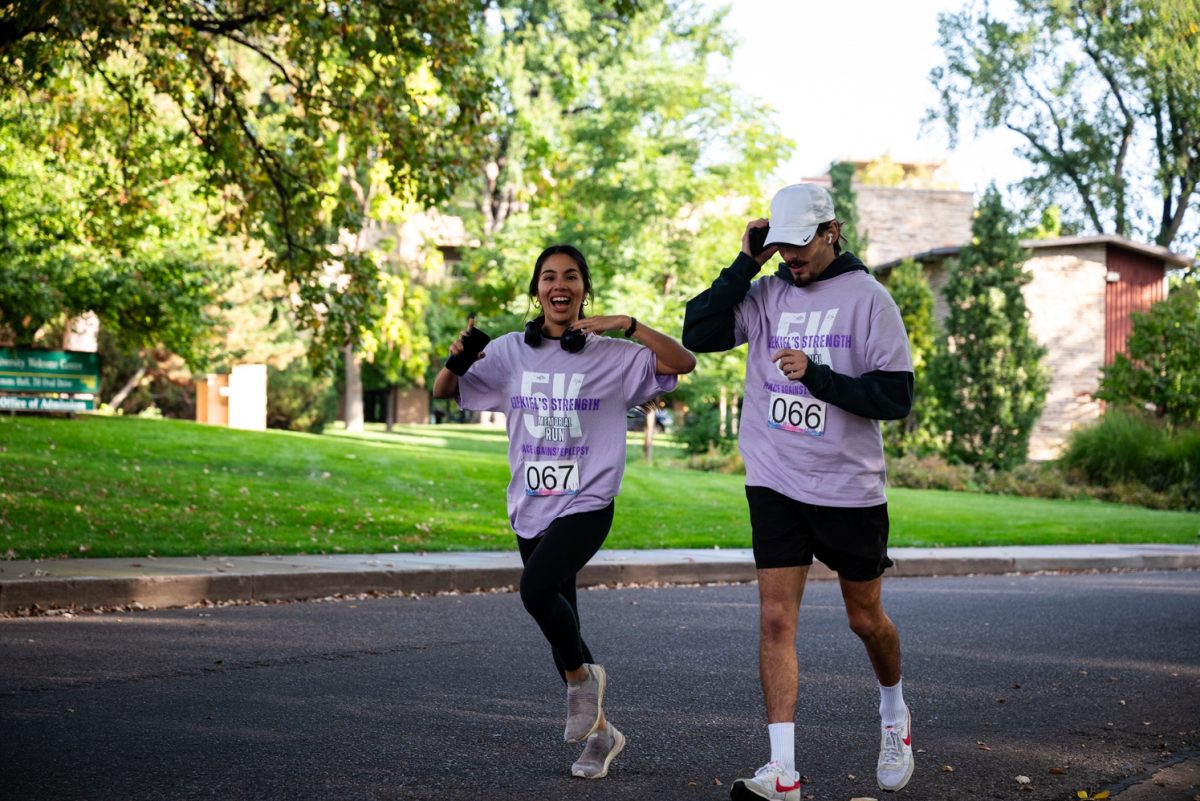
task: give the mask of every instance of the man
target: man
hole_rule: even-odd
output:
[[[819,185],[803,183],[782,188],[772,199],[770,219],[750,220],[742,237],[742,252],[708,289],[687,303],[682,344],[695,352],[723,351],[749,343],[738,445],[746,465],[746,484],[760,597],[760,674],[768,720],[772,757],[753,777],[736,781],[730,795],[736,801],[759,798],[798,801],[801,788],[795,760],[794,717],[798,690],[797,623],[807,573],[814,556],[837,572],[850,627],[862,640],[881,688],[881,744],[876,776],[881,790],[896,791],[905,786],[913,771],[909,713],[902,696],[899,636],[881,603],[881,575],[891,564],[886,551],[889,524],[884,489],[884,462],[879,420],[904,418],[911,409],[914,377],[906,333],[896,304],[855,255],[841,252],[840,229],[829,193]],[[764,263],[777,252],[783,262],[775,273],[750,284]],[[764,249],[751,246],[766,228]]]

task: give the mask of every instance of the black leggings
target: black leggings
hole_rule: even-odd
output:
[[[576,595],[576,575],[599,550],[611,527],[615,505],[611,502],[603,509],[565,516],[557,519],[534,539],[518,538],[518,545],[524,568],[520,583],[520,594],[525,608],[537,623],[551,646],[555,665],[565,682],[565,671],[578,669],[585,663],[594,663],[591,653],[581,636]]]

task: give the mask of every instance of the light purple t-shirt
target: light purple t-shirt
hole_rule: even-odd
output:
[[[739,431],[739,448],[746,465],[746,485],[767,487],[801,502],[834,507],[867,507],[885,503],[885,468],[879,423],[815,399],[801,382],[789,380],[770,357],[783,348],[803,350],[812,361],[828,365],[835,372],[855,378],[873,370],[913,371],[902,315],[887,290],[865,271],[854,271],[800,288],[773,275],[757,280],[736,310],[736,344],[749,343],[744,394]]]
[[[506,413],[511,479],[508,488],[508,511],[512,529],[524,539],[538,536],[559,516],[603,509],[619,493],[626,460],[626,411],[676,387],[677,377],[655,375],[656,358],[653,352],[637,343],[588,334],[585,348],[576,354],[564,351],[556,340],[546,340],[537,348],[524,344],[523,333],[510,333],[493,340],[485,349],[486,356],[477,362],[459,379],[458,402],[463,409]]]

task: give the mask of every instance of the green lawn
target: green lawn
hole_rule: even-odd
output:
[[[504,432],[469,426],[404,426],[389,435],[380,428],[355,437],[338,431],[317,436],[278,432],[252,433],[175,421],[80,416],[74,420],[0,415],[0,552],[19,557],[366,552],[509,549],[513,546],[503,502],[507,474]],[[929,546],[1125,542],[1196,543],[1200,515],[1082,501],[1057,501],[946,492],[891,489],[892,544]],[[741,478],[678,468],[679,447],[660,438],[653,466],[639,461],[641,434],[631,434],[629,467],[608,548],[748,547],[748,522]]]

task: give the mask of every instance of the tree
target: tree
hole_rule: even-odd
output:
[[[920,265],[911,259],[906,259],[888,274],[887,288],[899,308],[908,337],[915,376],[914,387],[915,402],[911,413],[903,420],[887,421],[882,424],[884,444],[888,453],[896,456],[912,453],[923,455],[936,448],[934,422],[937,418],[937,399],[933,392],[929,375],[930,362],[933,355],[937,330],[934,314],[934,295]]]
[[[393,166],[388,179],[397,194],[433,203],[473,170],[479,138],[479,111],[490,87],[475,58],[484,21],[484,6],[447,0],[331,4],[314,0],[219,0],[204,3],[170,0],[148,4],[132,0],[28,1],[8,5],[0,15],[0,83],[9,101],[36,102],[61,90],[60,75],[73,72],[105,83],[121,101],[120,115],[132,136],[153,129],[165,108],[185,121],[187,134],[172,145],[197,154],[208,192],[222,203],[229,233],[242,232],[262,240],[270,255],[268,265],[286,277],[300,323],[318,333],[315,349],[334,354],[355,337],[379,293],[376,264],[339,244],[343,233],[358,231],[364,214],[352,180],[379,159]],[[116,136],[110,143],[125,172],[140,168]]]
[[[1014,230],[1015,222],[994,185],[989,187],[975,212],[972,241],[948,267],[948,279],[943,291],[949,310],[943,338],[931,362],[930,375],[939,410],[939,425],[948,436],[947,453],[952,459],[977,466],[1004,468],[1023,461],[1027,456],[1029,436],[1043,406],[1048,380],[1040,362],[1045,350],[1033,340],[1021,288],[1030,278],[1021,268],[1025,257]]]
[[[940,15],[939,42],[947,61],[929,76],[942,98],[928,116],[946,123],[953,147],[960,125],[974,117],[976,129],[1007,128],[1025,141],[1019,152],[1036,170],[1019,185],[1038,209],[1057,202],[1063,209],[1065,228],[1151,239],[1161,246],[1196,242],[1198,233],[1194,217],[1185,224],[1189,208],[1195,204],[1200,167],[1200,13],[1195,0],[1075,0],[1071,2],[1016,0],[1012,19],[994,17],[988,5]]]
[[[829,171],[832,187],[831,194],[834,200],[834,207],[841,225],[841,234],[846,240],[846,250],[865,259],[868,246],[868,239],[865,233],[859,235],[857,197],[852,185],[855,175],[855,166],[847,162],[836,162],[831,166]]]
[[[635,16],[619,17],[601,0],[566,0],[551,4],[530,0],[499,2],[499,16],[486,50],[500,86],[498,105],[487,113],[489,158],[469,195],[461,196],[469,230],[482,244],[466,254],[460,269],[460,313],[452,323],[453,336],[463,327],[467,311],[476,311],[483,326],[511,330],[533,313],[525,294],[534,257],[546,244],[573,242],[587,256],[596,290],[596,303],[585,310],[587,314],[628,313],[666,332],[679,330],[683,301],[710,283],[718,268],[734,257],[745,221],[763,211],[761,181],[790,149],[757,102],[710,74],[711,61],[729,53],[733,41],[723,27],[723,14],[691,2],[642,1]],[[735,382],[726,394],[740,392]]]
[[[181,131],[167,123],[142,128],[129,127],[122,100],[104,82],[68,72],[42,92],[29,94],[33,103],[0,97],[0,294],[0,335],[25,346],[54,340],[46,335],[53,329],[61,331],[67,319],[93,311],[121,351],[134,354],[165,347],[197,366],[203,366],[215,346],[214,323],[231,270],[230,261],[211,231],[220,225],[218,215],[203,194],[194,153],[176,147]]]
[[[1136,408],[1150,406],[1157,416],[1173,424],[1200,422],[1200,290],[1195,283],[1188,282],[1179,286],[1145,313],[1134,313],[1131,333],[1127,341],[1127,352],[1117,354],[1112,364],[1105,367],[1097,397],[1112,403]]]

